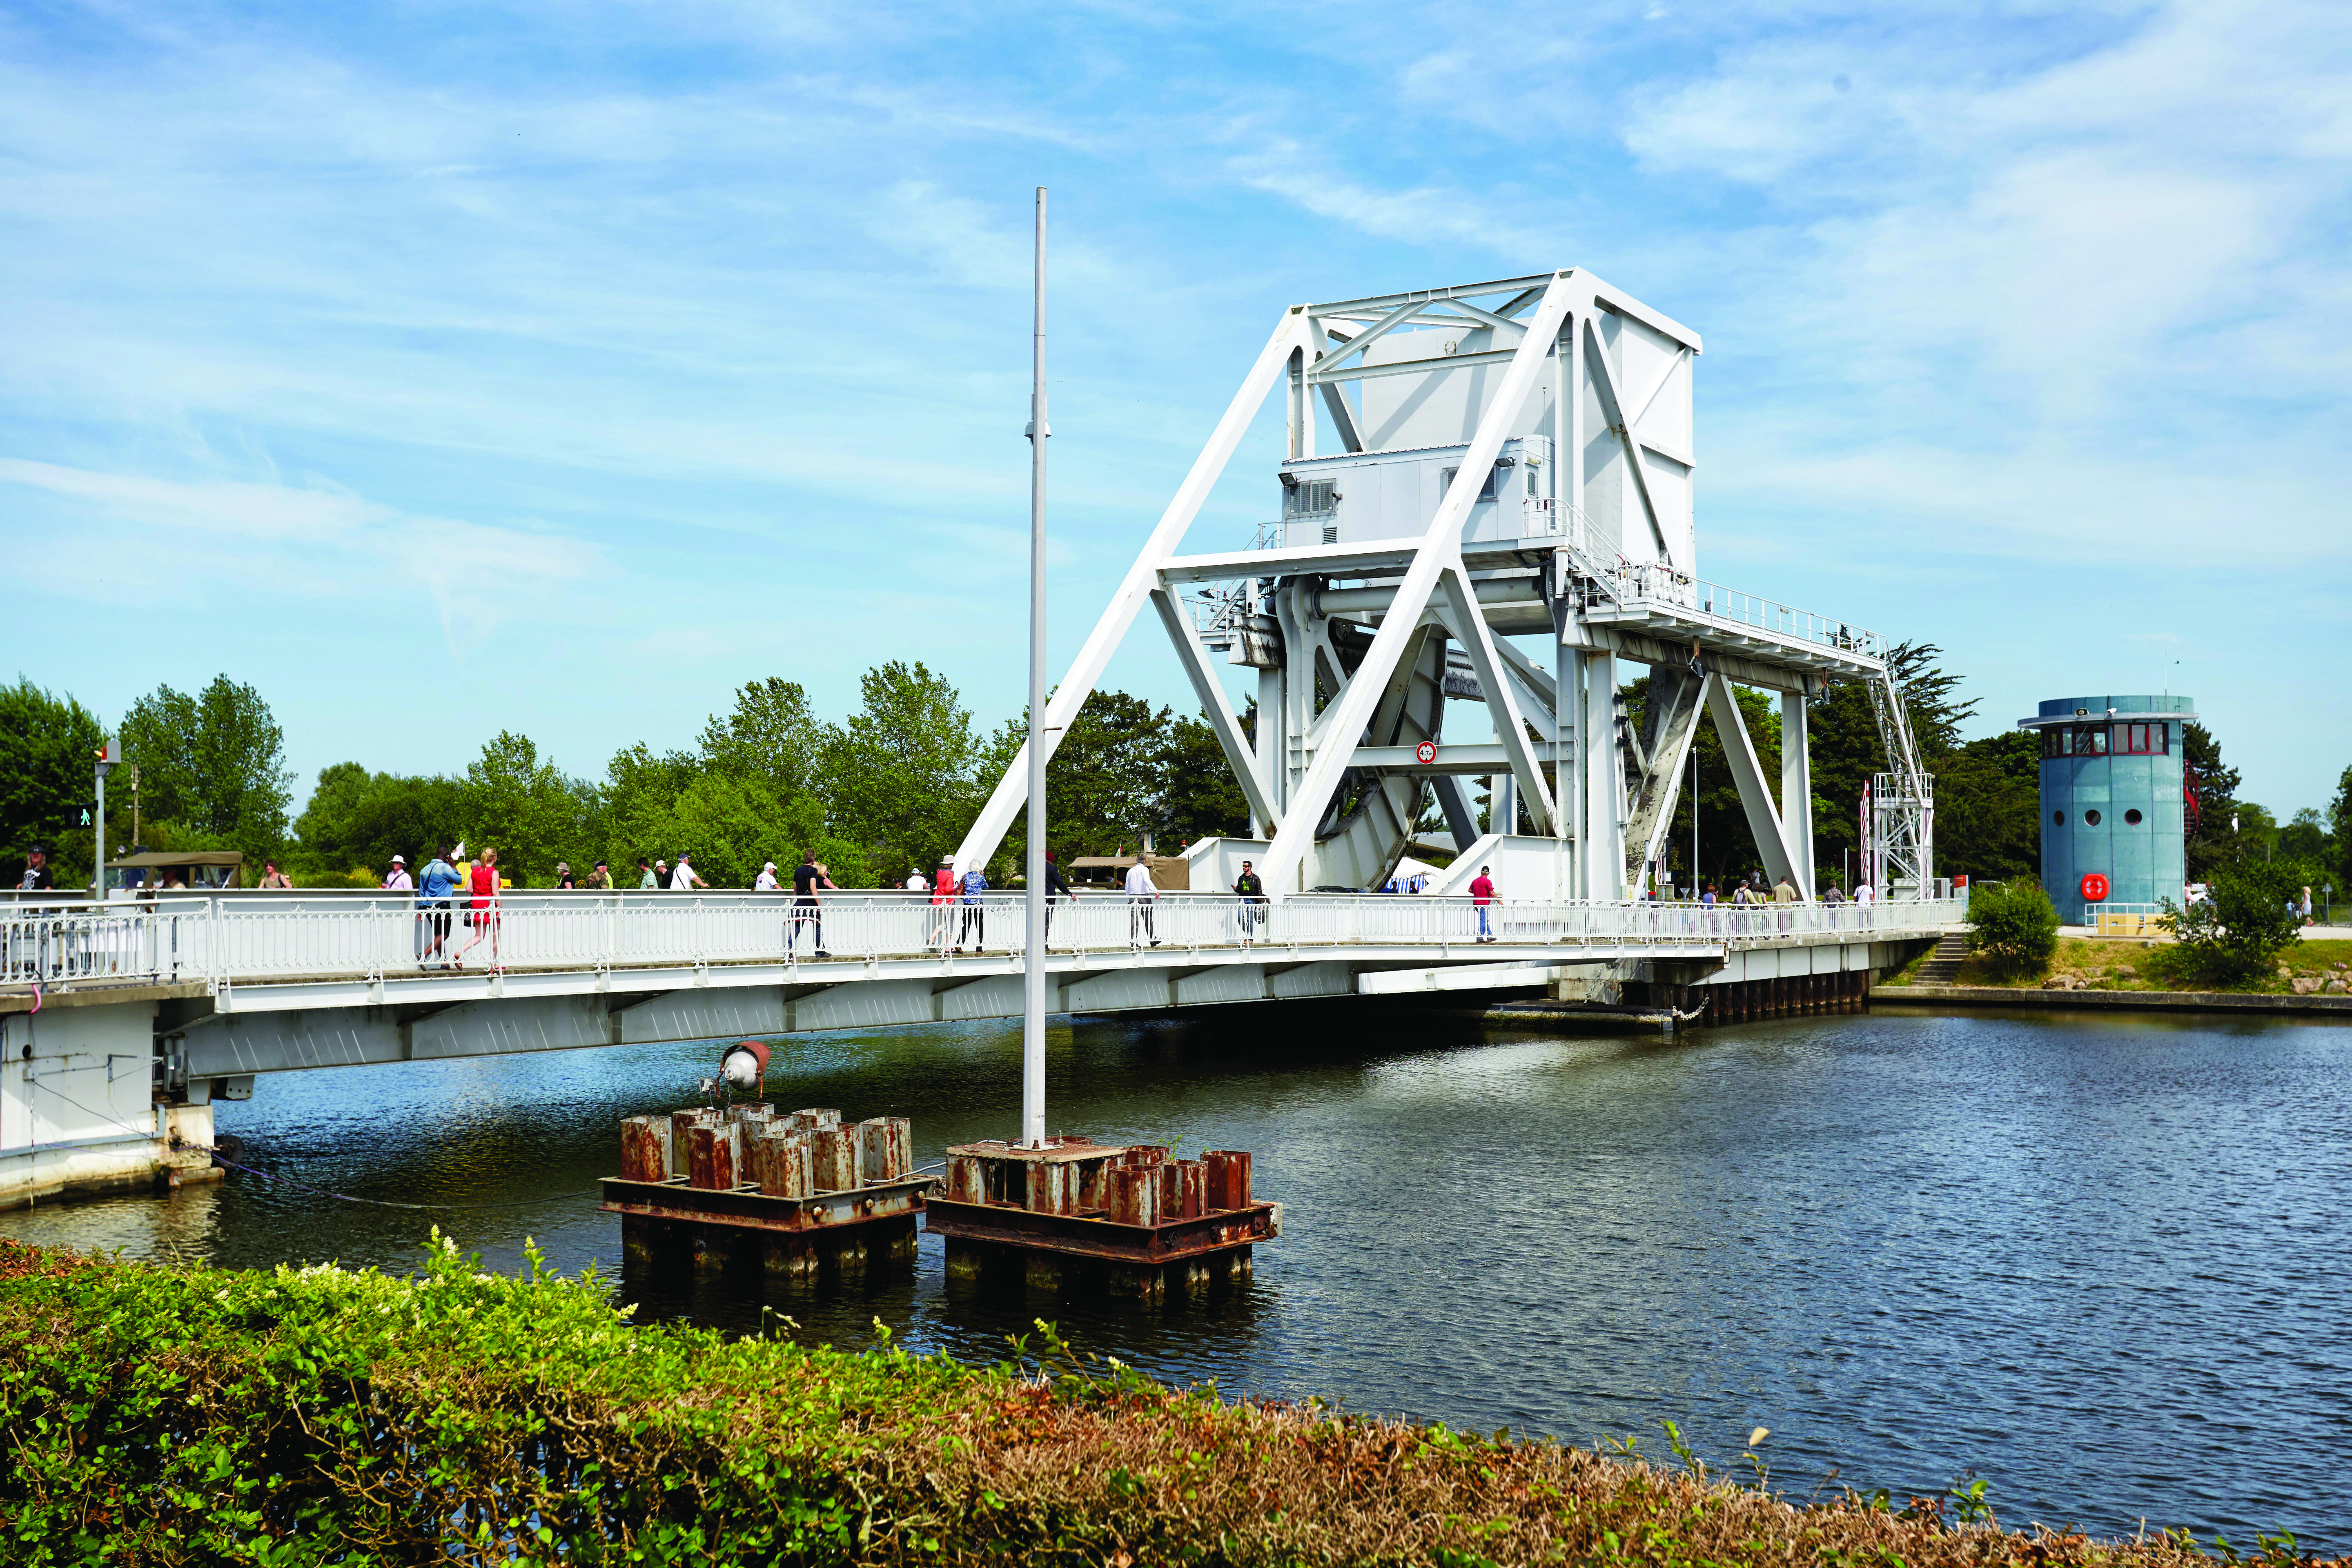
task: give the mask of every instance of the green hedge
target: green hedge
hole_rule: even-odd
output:
[[[631,1327],[595,1278],[495,1277],[438,1238],[424,1270],[408,1280],[322,1266],[266,1273],[131,1265],[0,1242],[0,1553],[21,1563],[1508,1563],[1940,1564],[2191,1563],[2206,1561],[2183,1536],[2105,1544],[2071,1534],[2011,1535],[1982,1521],[1980,1490],[1895,1507],[1884,1495],[1800,1508],[1710,1476],[1685,1453],[1680,1468],[1562,1447],[1169,1391],[1108,1362],[1082,1373],[1040,1324],[1049,1370],[1027,1356],[985,1370],[885,1348],[857,1354],[677,1326]],[[2268,1558],[2293,1561],[2291,1544],[2264,1542]]]

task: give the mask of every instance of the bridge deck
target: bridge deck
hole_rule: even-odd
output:
[[[510,894],[493,910],[421,909],[413,899],[296,895],[229,895],[14,911],[0,921],[0,993],[109,984],[202,984],[223,1011],[507,995],[652,992],[688,985],[836,984],[860,979],[985,977],[1021,971],[1022,896],[989,893],[981,901],[938,905],[917,894],[834,894],[813,910],[780,896]],[[1119,967],[1207,966],[1332,960],[1405,964],[1717,956],[1742,945],[1870,941],[1943,930],[1961,918],[1956,902],[1706,907],[1662,902],[1496,901],[1482,909],[1465,898],[1307,895],[1248,906],[1228,896],[1175,895],[1139,904],[1117,895],[1086,895],[1052,908],[1047,970],[1062,976]]]
[[[824,956],[812,924],[785,897],[513,894],[486,924],[446,926],[463,968],[422,963],[441,915],[404,899],[247,894],[21,912],[0,921],[0,1013],[47,1004],[127,1004],[143,1042],[151,1016],[173,1083],[208,1093],[248,1092],[252,1074],[394,1061],[1018,1016],[1024,985],[1019,895],[939,907],[905,894],[838,894],[822,906]],[[1627,960],[1683,961],[1718,979],[1873,968],[1889,961],[1888,943],[1937,935],[1961,917],[1956,902],[1854,907],[1503,902],[1480,910],[1467,899],[1299,895],[1273,906],[1244,907],[1229,897],[1169,896],[1144,909],[1107,894],[1056,905],[1046,966],[1052,1011],[1078,1014],[1347,996],[1526,989]]]

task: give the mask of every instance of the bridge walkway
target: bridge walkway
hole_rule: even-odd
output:
[[[12,984],[0,984],[0,1014],[27,1009],[37,976],[53,1002],[134,987],[152,1001],[175,1073],[192,1081],[370,1061],[1017,1016],[1024,962],[1021,894],[938,906],[922,894],[832,894],[812,916],[786,895],[510,894],[495,911],[420,910],[413,898],[239,894],[16,913],[2,927]],[[1085,1013],[1440,990],[1499,991],[1545,985],[1572,972],[1674,963],[1684,976],[1757,973],[1755,958],[1775,952],[1770,970],[1876,967],[1877,947],[1943,935],[1962,912],[1954,902],[1746,906],[1538,900],[1309,894],[1253,906],[1224,895],[1169,895],[1141,905],[1117,895],[1084,895],[1054,907],[1046,959],[1055,1012]]]

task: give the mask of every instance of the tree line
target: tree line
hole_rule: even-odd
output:
[[[302,886],[375,886],[395,853],[414,866],[443,844],[493,847],[518,886],[551,886],[561,863],[583,879],[601,858],[622,885],[635,886],[637,858],[676,859],[683,850],[712,886],[749,886],[768,859],[786,868],[812,849],[842,886],[895,886],[953,852],[1025,734],[1026,714],[983,731],[950,682],[919,662],[890,661],[863,675],[858,708],[836,722],[819,718],[802,686],[775,677],[744,685],[705,725],[693,748],[656,752],[641,742],[615,752],[597,777],[566,772],[528,735],[503,730],[458,774],[375,772],[354,761],[324,767],[299,816],[289,816],[294,773],[285,765],[285,734],[258,692],[223,675],[194,696],[163,686],[133,704],[120,726],[124,763],[110,780],[109,836],[113,847],[240,850],[252,875],[273,858]],[[1207,722],[1118,690],[1091,694],[1049,767],[1047,805],[1055,847],[1069,857],[1137,847],[1147,833],[1171,847],[1207,835],[1247,833],[1248,811]],[[60,885],[89,882],[92,831],[78,824],[102,731],[98,718],[74,699],[20,681],[0,690],[0,739],[12,761],[0,797],[0,874],[13,886],[33,842],[47,844]],[[1002,885],[1024,849],[1019,824],[987,870]],[[131,791],[131,767],[139,770],[136,826]]]
[[[398,774],[344,761],[323,769],[298,817],[282,730],[258,690],[221,675],[193,695],[164,685],[133,702],[118,727],[125,763],[110,780],[110,839],[155,849],[238,849],[253,870],[272,858],[304,885],[373,885],[395,852],[414,864],[444,842],[495,847],[519,886],[550,886],[561,862],[583,878],[600,857],[629,885],[639,856],[673,859],[683,849],[713,886],[748,886],[764,863],[814,850],[842,886],[895,886],[953,851],[1025,734],[1025,713],[983,730],[949,680],[919,662],[890,661],[865,672],[856,709],[836,721],[819,718],[800,684],[772,677],[743,685],[688,748],[657,752],[641,742],[616,751],[596,776],[566,772],[526,734],[502,731],[457,774]],[[1084,705],[1049,766],[1048,814],[1055,847],[1067,857],[1136,848],[1149,833],[1168,849],[1202,837],[1248,833],[1248,810],[1207,721],[1121,691],[1096,691]],[[1936,776],[1938,873],[1988,880],[2033,877],[2039,870],[2038,740],[2021,730],[1960,741],[1977,705],[1960,701],[1933,645],[1905,645],[1891,653],[1926,765]],[[33,842],[47,844],[60,885],[89,883],[92,833],[78,822],[103,726],[90,709],[22,679],[0,690],[0,879],[14,886]],[[2326,808],[2305,807],[2283,824],[2260,805],[2237,799],[2240,778],[2208,730],[2189,722],[2182,742],[2201,805],[2186,853],[2192,881],[2243,863],[2288,864],[2311,886],[2352,887],[2352,766]],[[1808,706],[1817,868],[1846,885],[1863,784],[1885,765],[1865,689],[1843,681]],[[1686,886],[1696,816],[1698,879],[1723,887],[1760,864],[1717,735],[1703,722],[1696,737],[1697,790],[1684,789],[1669,839],[1670,865]],[[1769,694],[1734,688],[1766,778],[1778,779],[1780,717]],[[1025,854],[1019,817],[987,874],[1004,886]],[[1636,724],[1646,704],[1647,677],[1624,689]]]

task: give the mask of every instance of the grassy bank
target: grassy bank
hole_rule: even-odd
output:
[[[983,1370],[888,1349],[854,1354],[668,1325],[632,1329],[594,1281],[490,1277],[445,1246],[413,1279],[323,1268],[251,1273],[131,1265],[0,1243],[0,1514],[7,1562],[37,1563],[512,1562],[1000,1563],[1700,1563],[1951,1564],[2193,1563],[2211,1561],[2179,1536],[2105,1543],[2070,1534],[2002,1532],[1969,1500],[1843,1499],[1799,1508],[1696,1468],[1287,1407],[1234,1404],[1155,1386],[1112,1363],[1081,1372],[1045,1333],[1007,1365]],[[2267,1542],[2265,1561],[2293,1562],[2290,1545]]]
[[[2177,961],[2178,946],[2168,939],[2096,938],[2063,937],[2047,968],[2022,974],[2005,973],[1981,955],[1971,955],[1962,965],[1954,984],[1962,986],[2037,988],[2053,977],[2069,976],[2079,985],[2093,989],[2289,994],[2293,989],[2290,977],[2273,973],[2252,981],[2217,984],[2182,974]],[[2340,964],[2352,965],[2352,941],[2330,939],[2301,941],[2281,954],[2275,967],[2286,968],[2298,977],[2325,979]],[[1911,985],[1928,958],[1924,954],[1884,984]]]

